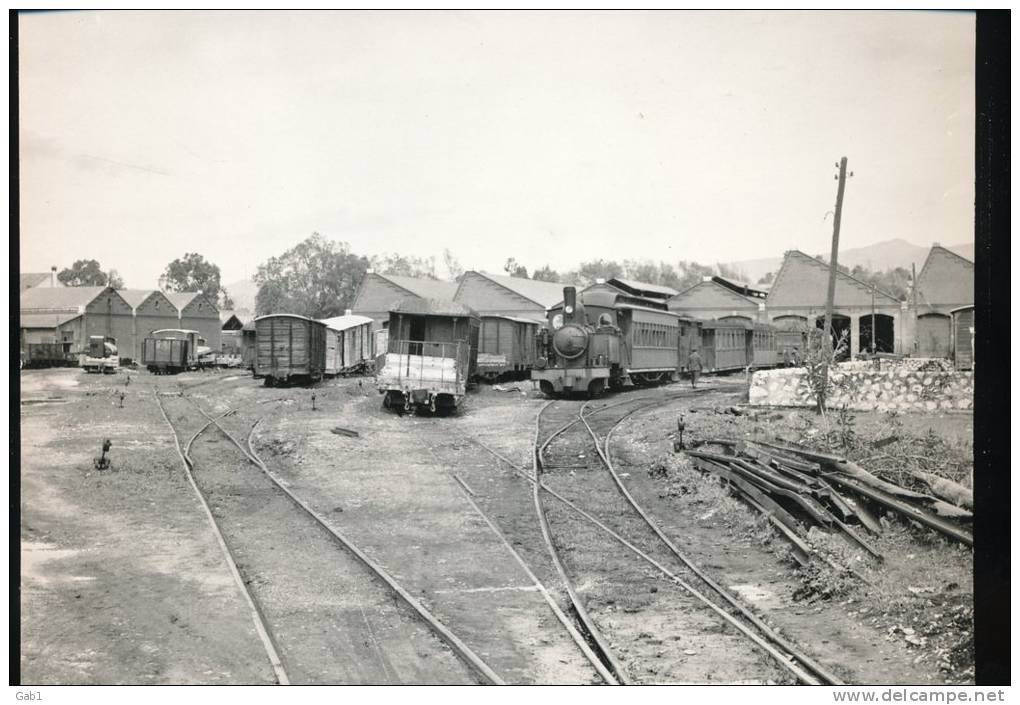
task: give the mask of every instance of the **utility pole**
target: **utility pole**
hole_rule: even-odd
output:
[[[870,342],[871,346],[871,351],[873,354],[877,352],[877,340],[875,323],[876,325],[875,306],[875,292],[876,290],[874,285],[872,285],[871,290],[871,338]]]
[[[917,298],[917,285],[916,264],[912,262],[912,285],[911,289],[914,314],[914,340],[912,353],[918,349],[918,338],[917,329],[918,321]]]
[[[838,165],[839,169],[837,197],[834,214],[834,221],[830,262],[825,318],[825,331],[829,341],[830,349],[832,342],[832,324],[837,267],[839,237],[842,207],[845,189],[847,169],[847,157],[842,157]]]
[[[837,269],[839,234],[842,208],[847,172],[847,158],[843,156],[837,166],[839,167],[837,197],[834,214],[834,222],[825,315],[824,338],[822,352],[824,356],[821,374],[822,393],[818,396],[818,411],[824,415],[825,400],[829,377],[828,360],[829,355],[834,348],[832,337],[832,323]]]

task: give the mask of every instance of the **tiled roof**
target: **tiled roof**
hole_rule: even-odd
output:
[[[668,298],[674,296],[680,292],[670,287],[646,283],[619,277],[615,277],[608,280],[608,284],[615,284],[639,294],[643,293],[657,295],[664,298]]]
[[[33,287],[21,293],[20,300],[20,307],[22,311],[37,309],[57,310],[61,309],[76,310],[80,307],[88,305],[101,294],[106,291],[107,287],[98,286],[96,287]]]
[[[232,317],[236,316],[237,320],[243,324],[253,319],[251,312],[247,309],[232,309],[234,310],[220,309],[219,314],[221,323],[226,323]]]
[[[117,293],[134,309],[138,308],[144,301],[156,291],[151,289],[117,289]]]
[[[375,274],[385,279],[419,297],[441,299],[452,299],[457,290],[457,283],[433,279],[383,274]]]
[[[80,316],[79,313],[63,312],[65,313],[47,313],[21,314],[19,324],[20,328],[54,328]]]
[[[767,291],[747,283],[716,275],[711,278],[723,286],[728,288],[743,296],[764,299]]]
[[[21,291],[37,286],[50,278],[51,274],[50,272],[44,272],[42,273],[20,273],[19,278],[19,287]],[[63,285],[58,283],[58,287]]]
[[[502,275],[498,275],[476,271],[475,273],[545,308],[552,306],[562,300],[564,284]]]
[[[683,302],[696,292],[707,289],[728,298],[741,305],[751,305],[756,307],[762,300],[753,297],[747,296],[731,287],[717,281],[715,276],[695,284],[672,298],[669,303],[671,308],[684,309]]]
[[[179,311],[186,307],[194,298],[200,294],[200,292],[179,292],[165,291],[164,294]]]
[[[479,317],[474,310],[463,304],[455,301],[407,297],[394,304],[390,309],[391,312],[424,315],[449,316],[460,316]]]
[[[797,250],[790,250],[785,253],[783,262],[768,293],[766,301],[770,305],[777,305],[777,298],[785,297],[795,299],[799,305],[824,305],[827,292],[827,279],[830,268],[826,262]],[[872,286],[844,272],[837,271],[836,306],[844,305],[839,290],[854,292],[859,296],[869,297],[874,291],[877,303],[884,306],[901,303],[894,295]],[[816,275],[810,282],[806,279],[791,279],[790,270],[802,263],[816,270]],[[782,301],[779,306],[791,305],[789,301]]]
[[[951,250],[935,244],[931,249],[919,274],[917,284],[919,304],[925,305],[970,304],[974,299],[974,263]]]

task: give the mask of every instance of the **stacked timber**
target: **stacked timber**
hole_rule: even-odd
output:
[[[960,487],[947,487],[932,477],[930,485],[940,496],[915,491],[880,479],[846,458],[786,445],[713,438],[686,452],[699,470],[720,476],[739,497],[765,516],[792,545],[794,558],[803,565],[807,563],[811,549],[806,540],[807,532],[813,527],[829,532],[837,532],[878,561],[884,559],[862,534],[881,535],[883,528],[875,513],[876,509],[898,515],[966,545],[973,546],[973,536],[965,527],[973,518],[970,510],[961,505],[970,501],[968,493]],[[961,503],[946,500],[958,496]]]

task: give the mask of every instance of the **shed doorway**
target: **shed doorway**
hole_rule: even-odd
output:
[[[847,316],[838,313],[834,313],[832,319],[832,337],[831,344],[835,348],[839,341],[845,338],[846,344],[836,357],[836,361],[842,361],[849,360],[851,355],[850,346],[850,329],[851,319]],[[816,325],[817,329],[824,331],[825,325],[825,316],[819,316],[816,320]]]
[[[872,330],[872,314],[865,314],[860,317],[860,351],[872,353],[894,353],[894,319],[890,315],[875,313],[874,318],[875,333],[873,337]],[[947,352],[948,350],[948,326],[947,328]]]

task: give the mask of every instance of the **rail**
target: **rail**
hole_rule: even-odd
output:
[[[384,583],[434,631],[454,652],[463,661],[472,668],[488,683],[500,685],[505,683],[490,667],[420,602],[390,576],[383,568],[364,553],[352,542],[331,525],[327,520],[293,492],[272,473],[254,449],[252,439],[256,429],[265,417],[260,417],[251,427],[246,441],[247,449],[193,400],[189,399],[201,414],[210,420],[209,425],[214,425],[245,455],[247,459],[259,468],[274,485]]]
[[[665,395],[625,413],[616,419],[605,440],[600,442],[586,420],[602,412],[627,404],[649,402],[647,396],[592,408],[556,429],[544,442],[542,448],[556,437],[577,424],[583,424],[595,443],[600,458],[613,475],[618,488],[638,514],[681,563],[760,632],[755,634],[748,626],[724,610],[678,575],[592,515],[542,483],[540,471],[539,445],[534,450],[533,462],[538,461],[530,474],[517,464],[476,439],[468,439],[504,463],[533,486],[537,507],[539,491],[543,491],[604,532],[718,614],[802,682],[810,684],[825,683],[832,685],[843,684],[840,679],[781,636],[748,607],[744,605],[679,551],[624,488],[618,474],[612,465],[609,443],[614,431],[630,416],[657,403],[675,398],[682,395]],[[539,418],[548,405],[539,412]]]
[[[640,406],[626,413],[615,422],[601,442],[585,415],[587,403],[580,410],[579,417],[593,441],[599,456],[621,494],[647,525],[678,560],[761,632],[771,644],[721,608],[686,582],[677,578],[673,579],[690,594],[708,606],[771,656],[782,666],[804,683],[815,684],[822,682],[832,685],[843,685],[840,679],[782,637],[683,554],[632,496],[625,486],[611,459],[610,441],[614,432],[631,416],[653,405],[652,403]],[[792,663],[791,657],[802,665]],[[788,653],[782,653],[773,644]]]

